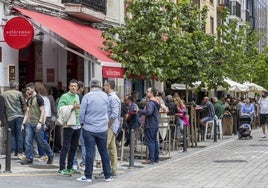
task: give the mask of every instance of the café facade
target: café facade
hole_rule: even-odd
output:
[[[31,8],[15,4],[11,6],[0,1],[0,19],[1,23],[0,32],[0,75],[0,86],[2,93],[9,85],[10,80],[15,80],[19,81],[22,87],[29,82],[41,81],[48,87],[55,86],[66,91],[68,84],[68,80],[75,79],[83,81],[87,91],[89,81],[93,77],[103,81],[108,78],[115,79],[118,91],[123,94],[126,90],[125,86],[124,69],[119,61],[117,62],[109,57],[109,54],[102,50],[103,45],[102,30],[89,24],[79,23],[70,19],[66,19],[60,16],[44,13],[47,11],[42,11],[37,8]]]

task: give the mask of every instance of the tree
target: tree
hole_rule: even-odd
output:
[[[250,81],[262,86],[265,88],[268,88],[268,73],[267,75],[268,69],[268,58],[267,53],[268,55],[268,49],[266,48],[263,52],[259,54],[258,58],[254,58],[252,65],[252,73],[251,77],[252,79]]]
[[[198,21],[201,13],[203,20],[207,10],[208,9],[198,10],[197,7],[185,2],[180,2],[179,4],[171,3],[165,0],[154,1],[150,0],[134,0],[132,1],[127,1],[126,18],[126,25],[123,27],[110,29],[108,32],[104,33],[106,49],[110,52],[113,58],[122,63],[127,70],[126,75],[134,78],[157,79],[164,81],[171,79],[190,85],[193,82],[199,80],[200,76],[199,73],[202,66],[202,62],[208,58],[208,53],[207,42],[203,39],[214,38],[204,33],[202,29],[205,23]],[[113,38],[114,34],[119,34],[119,41]]]
[[[126,9],[125,26],[116,28],[112,28],[103,34],[105,41],[105,50],[109,51],[112,57],[123,64],[126,69],[126,77],[136,79],[158,79],[162,81],[169,81],[184,84],[190,86],[197,81],[201,81],[201,86],[206,84],[209,89],[217,89],[218,86],[225,86],[228,84],[223,81],[225,77],[241,82],[252,79],[257,79],[254,72],[259,68],[255,66],[259,59],[260,55],[256,47],[256,43],[260,37],[256,33],[251,31],[248,25],[240,26],[237,21],[227,22],[227,10],[223,11],[223,24],[217,27],[219,35],[217,36],[205,32],[205,27],[208,8],[206,7],[200,9],[196,6],[186,1],[178,4],[172,3],[166,0],[128,0],[126,3]],[[264,57],[262,62],[266,62]],[[113,37],[116,35],[120,37]]]
[[[107,50],[111,53],[112,57],[123,64],[126,69],[126,75],[136,79],[142,77],[146,79],[156,78],[162,80],[166,80],[168,76],[164,71],[168,65],[170,58],[170,51],[169,49],[172,42],[172,36],[178,32],[178,29],[173,26],[177,24],[176,18],[178,10],[176,5],[165,0],[154,1],[150,0],[131,0],[126,2],[126,14],[125,21],[126,23],[124,27],[110,29],[104,36],[106,39],[105,45]],[[112,36],[117,33],[119,36],[119,40],[115,40]]]

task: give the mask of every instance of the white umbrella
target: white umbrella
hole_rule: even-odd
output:
[[[186,90],[186,85],[184,84],[178,84],[176,83],[171,85],[171,89],[176,90]],[[201,83],[202,82],[198,81],[193,83],[192,82],[193,87],[189,87],[188,85],[188,88],[189,90],[193,90],[197,88]],[[208,88],[201,88],[206,90]]]
[[[249,89],[249,87],[234,81],[229,79],[230,78],[227,78],[223,80],[228,83],[230,85],[230,89],[229,87],[228,91],[237,92],[247,92]]]
[[[258,85],[254,83],[248,82],[244,82],[246,83],[242,84],[248,87],[250,92],[253,92],[260,93],[260,92],[265,90],[263,87]]]
[[[171,89],[176,90],[186,90],[186,85],[182,84],[172,84],[171,87]]]

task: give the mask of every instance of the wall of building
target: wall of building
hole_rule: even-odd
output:
[[[205,26],[206,33],[215,34],[216,34],[217,20],[217,4],[215,0],[213,3],[209,0],[201,0],[200,4],[202,9],[205,6],[209,7],[208,8],[208,10],[206,22],[206,28]]]
[[[0,46],[2,49],[2,61],[0,61],[0,84],[1,92],[9,86],[9,75],[8,70],[9,72],[9,66],[15,66],[15,79],[19,80],[18,79],[18,71],[19,73],[18,64],[18,50],[13,49],[6,44],[6,42],[0,42]],[[9,17],[5,16],[4,4],[0,1],[0,25],[5,25],[8,18]],[[3,33],[3,27],[0,27],[0,39],[1,41],[4,40]]]
[[[267,46],[268,34],[268,30],[267,26],[268,22],[267,20],[268,14],[268,4],[267,0],[255,0],[254,3],[254,10],[255,24],[255,28],[256,30],[264,35],[262,39],[259,41],[258,46],[259,50],[261,50],[261,51]]]
[[[107,12],[106,16],[105,21],[112,22],[113,24],[120,25],[124,24],[124,0],[108,0],[107,3]]]
[[[47,37],[45,37],[43,43],[42,54],[42,58],[43,64],[42,62],[43,68],[43,82],[48,86],[58,86],[58,82],[62,82],[62,86],[66,87],[67,79],[66,67],[67,61],[67,51],[63,48],[56,44],[51,38]],[[55,76],[54,78],[54,82],[47,82],[47,70],[50,69],[54,69]],[[51,36],[58,40],[62,43],[66,45],[66,41],[57,35],[51,32]]]

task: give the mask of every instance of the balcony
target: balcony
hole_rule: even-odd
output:
[[[100,22],[104,21],[106,15],[107,7],[107,0],[62,0],[62,2],[65,6],[65,10],[66,14],[85,20],[92,22]]]
[[[221,11],[225,8],[230,9],[230,0],[218,0],[218,5],[217,10],[220,11]]]

